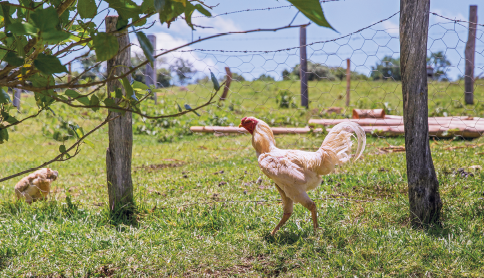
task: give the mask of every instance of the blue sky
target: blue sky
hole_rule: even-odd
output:
[[[312,45],[308,47],[308,60],[332,66],[346,66],[346,59],[351,58],[351,68],[369,76],[372,66],[388,54],[395,58],[399,56],[398,26],[399,18],[398,14],[390,19],[349,37],[332,42],[318,43],[344,36],[388,17],[399,11],[400,0],[348,0],[323,3],[323,9],[328,20],[338,32],[312,24],[307,28],[307,43]],[[197,28],[193,33],[183,20],[175,21],[170,28],[157,22],[144,33],[157,35],[157,49],[169,49],[191,41],[195,38],[208,36],[219,32],[247,30],[261,28],[272,28],[285,26],[292,20],[297,11],[293,6],[277,9],[245,12],[210,18],[198,17],[193,19],[193,23],[214,28],[206,29]],[[242,74],[249,79],[255,78],[262,74],[268,74],[279,79],[283,69],[292,67],[299,62],[299,53],[297,48],[289,51],[253,54],[199,51],[174,53],[165,57],[165,67],[178,58],[188,59],[200,73],[199,76],[207,74],[209,69],[221,75],[225,66],[231,67],[232,71]],[[239,50],[271,51],[299,46],[299,28],[294,28],[275,32],[265,32],[231,35],[195,44],[185,49],[224,50]],[[432,52],[444,51],[452,64],[448,71],[448,75],[452,80],[463,74],[464,49],[467,38],[467,23],[458,24],[432,15],[430,17],[429,47]],[[205,2],[210,5],[220,4],[211,11],[213,15],[240,10],[283,6],[290,5],[287,1],[264,0],[226,1],[210,1]],[[464,0],[433,0],[430,11],[452,19],[468,20],[469,5],[477,4],[477,0],[472,1]],[[476,64],[476,76],[484,72],[484,35],[482,26],[478,33]],[[292,24],[303,24],[309,21],[300,13]],[[484,24],[484,5],[478,8],[478,17]],[[133,35],[130,41],[137,42]],[[157,21],[155,16],[150,21]]]

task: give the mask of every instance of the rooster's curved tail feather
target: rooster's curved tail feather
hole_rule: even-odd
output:
[[[332,151],[337,157],[340,163],[344,163],[349,161],[351,156],[350,156],[352,141],[353,131],[356,135],[356,138],[358,142],[358,146],[355,155],[354,161],[360,157],[364,150],[366,145],[366,136],[365,132],[361,126],[356,123],[352,122],[345,122],[335,125],[326,137],[322,144],[321,148],[325,150]]]

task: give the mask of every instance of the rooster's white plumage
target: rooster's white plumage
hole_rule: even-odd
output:
[[[335,166],[348,162],[351,157],[352,136],[354,131],[358,142],[358,145],[355,156],[355,160],[359,158],[365,149],[366,141],[365,131],[357,124],[352,122],[341,123],[333,127],[323,142],[321,147],[315,152],[311,152],[296,150],[286,150],[277,148],[275,144],[275,139],[272,130],[264,121],[251,117],[244,117],[241,122],[240,127],[243,127],[252,134],[252,144],[256,152],[258,159],[258,163],[263,173],[274,181],[283,201],[284,209],[283,217],[272,233],[273,235],[284,224],[293,212],[293,202],[300,203],[311,211],[314,228],[318,228],[317,219],[317,212],[315,203],[311,200],[306,192],[313,189],[320,185],[322,180],[320,176],[329,174],[334,171]]]

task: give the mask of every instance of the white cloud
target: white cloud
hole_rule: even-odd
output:
[[[439,9],[435,9],[437,10],[430,11],[453,20],[457,20],[468,21],[468,18],[467,18],[463,15],[460,13],[456,14],[450,13],[452,12],[444,11]],[[430,21],[434,23],[447,23],[450,21],[447,19],[445,19],[441,17],[430,14]]]
[[[387,33],[392,34],[398,34],[399,32],[399,25],[396,24],[388,20],[383,22],[382,23],[383,27]]]
[[[209,58],[203,58],[198,55],[198,53],[190,51],[193,48],[187,47],[180,49],[188,52],[175,51],[162,56],[157,59],[159,66],[166,68],[175,63],[179,59],[186,60],[197,73],[195,77],[201,78],[204,74],[208,76],[210,68],[214,71],[215,64],[213,60]],[[174,37],[167,33],[155,33],[156,39],[156,48],[157,50],[155,54],[159,54],[163,51],[175,48],[183,45],[189,42],[186,40]],[[132,56],[138,54],[142,54],[143,52],[139,45],[136,40],[131,48]]]
[[[231,19],[220,17],[210,18],[203,16],[199,13],[194,14],[192,20],[194,24],[206,27],[214,27],[212,28],[203,28],[195,27],[195,34],[209,34],[226,32],[231,31],[242,31]],[[183,19],[179,19],[173,23],[170,29],[176,32],[184,33],[191,32],[191,29],[186,23]]]

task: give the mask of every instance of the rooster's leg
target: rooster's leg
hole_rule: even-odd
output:
[[[315,230],[318,229],[319,225],[318,224],[317,211],[317,207],[315,203],[315,202],[312,201],[307,194],[308,193],[304,193],[299,196],[298,200],[295,200],[300,203],[311,212],[312,219],[313,223],[313,226]]]
[[[280,193],[283,204],[283,211],[284,211],[282,219],[280,221],[271,233],[271,235],[273,235],[278,231],[280,227],[284,225],[285,223],[290,217],[293,211],[293,201],[289,198],[286,195],[282,189],[276,184],[276,187]]]

